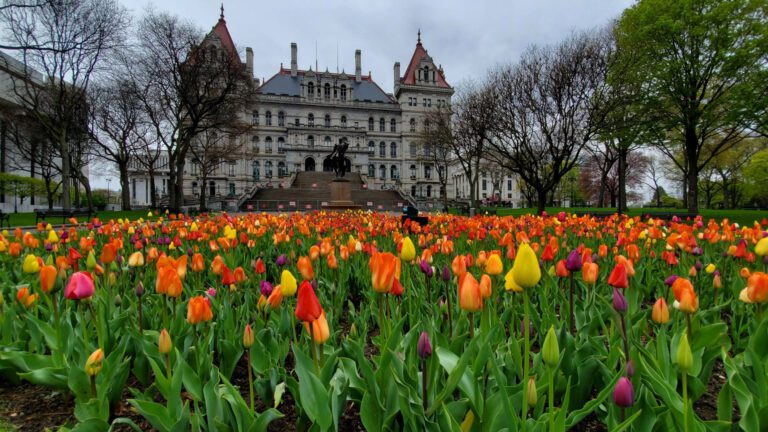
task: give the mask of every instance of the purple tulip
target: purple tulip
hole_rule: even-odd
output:
[[[701,256],[703,253],[703,251],[701,247],[697,246],[693,248],[691,253],[695,256]]]
[[[598,262],[600,257],[599,256],[597,253],[593,253],[592,256],[592,261],[593,263],[597,263]]]
[[[45,249],[47,252],[51,252],[53,248],[52,244],[50,243],[46,243],[45,245]]]
[[[699,261],[697,260],[694,265],[697,271],[701,271],[703,267],[703,264]]]
[[[674,274],[672,275],[671,275],[666,279],[664,283],[665,285],[670,286],[676,281],[678,277],[678,276]]]
[[[426,331],[422,331],[422,332],[418,340],[417,347],[417,352],[419,356],[423,359],[430,357],[432,353],[432,349],[429,337]]]
[[[629,360],[626,365],[625,370],[626,375],[627,377],[631,377],[633,376],[635,372],[634,367],[632,360]]]
[[[419,265],[420,267],[421,272],[428,278],[432,277],[434,273],[432,268],[426,260],[421,260]]]
[[[139,282],[136,287],[135,292],[136,296],[139,297],[139,298],[143,296],[145,291],[144,290],[143,284],[140,282]]]
[[[444,265],[441,275],[442,279],[445,283],[450,281],[452,277],[451,270],[448,265]]]
[[[68,231],[63,231],[59,239],[63,241],[68,239],[69,235],[68,236]]]
[[[285,266],[288,262],[287,256],[285,254],[281,254],[276,260],[276,265],[279,267]]]
[[[187,249],[187,254],[190,258],[191,257],[194,255],[194,252],[192,248],[191,247]]]
[[[613,299],[612,301],[613,307],[620,315],[626,312],[628,306],[627,301],[623,294],[618,289],[614,288],[613,293]]]
[[[569,254],[566,260],[565,265],[566,269],[570,272],[579,272],[582,268],[583,264],[581,256],[578,251],[574,249]]]
[[[272,284],[268,281],[264,280],[265,281],[261,281],[260,290],[262,294],[265,297],[269,297],[272,292],[273,288]]]
[[[618,382],[614,390],[613,395],[613,399],[617,406],[624,408],[628,408],[633,405],[634,393],[632,384],[630,380],[626,377],[621,377]]]

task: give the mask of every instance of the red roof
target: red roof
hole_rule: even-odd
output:
[[[411,85],[416,84],[416,71],[423,58],[429,56],[419,39],[417,43],[414,53],[402,79],[402,83]],[[450,87],[446,80],[442,70],[437,69],[436,74],[436,83],[438,87],[449,88]]]
[[[241,62],[236,50],[235,45],[226,25],[226,22],[223,15],[223,7],[222,9],[222,13],[219,20],[212,30],[212,31],[220,40],[231,56],[236,57],[238,62]]]

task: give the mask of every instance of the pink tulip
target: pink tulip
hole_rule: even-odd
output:
[[[65,289],[65,298],[73,300],[81,300],[90,297],[94,294],[94,283],[89,273],[82,271],[80,272],[75,272],[70,278]]]

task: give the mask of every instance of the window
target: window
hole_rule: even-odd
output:
[[[373,131],[374,129],[374,120],[371,116],[368,121],[368,129],[369,131]]]
[[[411,165],[410,168],[410,177],[413,179],[415,179],[417,175],[417,170],[415,165]]]
[[[255,153],[259,153],[259,137],[257,136],[253,136],[252,138],[252,142],[253,152]]]
[[[374,155],[375,151],[375,144],[373,141],[369,141],[368,145],[369,155]]]
[[[285,142],[284,138],[280,137],[277,141],[277,151],[280,155],[281,154],[285,153]]]
[[[314,125],[314,114],[312,113],[311,112],[308,116],[308,126],[313,127]]]
[[[267,126],[271,126],[272,124],[272,116],[270,111],[267,111],[265,115],[265,122]]]
[[[287,176],[287,170],[286,165],[284,162],[280,161],[278,164],[278,177],[283,177]]]
[[[375,168],[373,164],[369,164],[368,167],[368,177],[373,178],[375,177]]]
[[[393,179],[398,179],[399,177],[397,167],[396,165],[392,165],[390,169],[390,177]]]
[[[272,176],[272,167],[273,165],[271,161],[266,161],[265,164],[265,177],[267,178],[271,178]]]
[[[347,99],[347,90],[346,85],[341,85],[341,96],[340,96],[342,101],[346,101]]]
[[[411,143],[409,147],[410,147],[410,156],[412,157],[416,157],[417,155],[417,145],[413,143]]]
[[[487,190],[487,181],[488,180],[484,179],[482,181],[482,190],[485,191]]]
[[[413,118],[411,118],[409,123],[410,127],[410,132],[416,132],[416,120]]]
[[[346,128],[347,126],[347,118],[346,116],[342,116],[341,119],[341,126],[342,128]]]
[[[426,179],[430,179],[431,177],[432,168],[431,165],[425,165],[424,170]]]
[[[234,182],[230,182],[229,185],[229,194],[230,196],[234,196],[236,194],[235,189],[235,184]]]
[[[397,143],[393,142],[390,145],[390,157],[395,158],[397,157]]]
[[[314,87],[314,83],[310,82],[307,87],[308,90],[308,94],[309,98],[314,98],[314,93],[315,89]]]
[[[326,99],[330,99],[330,84],[326,83],[324,86],[324,98]]]
[[[265,142],[265,153],[270,154],[272,153],[272,143],[273,141],[271,137],[266,137]]]
[[[390,122],[390,132],[396,132],[396,121],[393,117]]]
[[[252,164],[252,176],[254,180],[259,180],[260,178],[260,163],[257,161],[253,161]]]
[[[331,125],[331,118],[329,114],[326,114],[324,118],[325,127],[330,127]]]
[[[315,144],[314,138],[311,134],[307,139],[307,143],[308,147],[313,148],[314,148]]]
[[[209,195],[211,196],[215,196],[216,194],[216,185],[215,181],[210,181],[209,184]]]
[[[438,166],[437,170],[438,172],[438,177],[441,178],[445,178],[445,167],[443,166]]]
[[[295,118],[294,124],[297,128],[298,127],[300,126],[300,122],[299,118]]]
[[[193,195],[198,195],[198,183],[196,182],[192,182],[192,191]]]
[[[507,189],[510,190],[512,189],[512,181],[513,180],[509,179],[507,181]]]
[[[193,161],[191,171],[192,176],[193,175],[198,175],[199,165],[197,161]]]
[[[379,176],[381,180],[386,179],[386,169],[385,165],[380,165],[379,170]]]
[[[424,128],[425,130],[429,130],[430,126],[430,122],[429,119],[425,119],[424,122]]]
[[[278,126],[285,126],[285,116],[284,112],[280,111],[278,114]]]
[[[411,187],[411,196],[416,196],[416,187],[415,185]]]
[[[408,106],[413,106],[413,99],[414,98],[410,97],[408,99]]]
[[[381,132],[385,132],[385,120],[384,118],[380,118],[379,125],[379,131]]]
[[[426,187],[427,193],[427,197],[431,197],[431,191],[432,187],[431,185],[427,185],[427,189]]]
[[[427,100],[428,99],[424,98],[423,97],[422,102],[423,107],[426,107],[427,105]]]
[[[331,137],[329,136],[325,136],[324,139],[324,144],[326,148],[332,147],[331,146]]]
[[[229,176],[233,176],[235,175],[235,171],[236,163],[234,160],[230,160],[232,161],[229,161]]]
[[[259,123],[259,112],[258,110],[254,110],[252,113],[252,125],[258,125]]]
[[[432,103],[431,98],[428,98],[427,101],[427,106],[430,107],[432,106]]]

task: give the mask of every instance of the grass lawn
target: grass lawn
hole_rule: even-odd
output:
[[[118,211],[104,211],[97,212],[97,217],[102,221],[108,221],[112,219],[128,218],[132,220],[142,217],[146,219],[148,211],[146,210]],[[10,213],[10,224],[12,227],[17,226],[35,226],[35,215],[32,211],[28,213]],[[55,226],[61,224],[61,217],[54,217],[47,221]],[[85,219],[81,217],[78,219],[82,221]]]
[[[743,225],[747,224],[751,225],[755,221],[759,222],[764,218],[768,218],[768,211],[746,210],[726,210],[702,209],[698,212],[707,220],[713,218],[719,221],[727,217],[731,221]],[[643,216],[647,214],[652,215],[656,212],[685,212],[685,209],[663,208],[630,208],[627,213],[631,216]],[[497,208],[497,214],[501,216],[505,216],[509,215],[514,216],[536,213],[536,208]],[[615,208],[569,208],[547,207],[546,210],[551,215],[556,214],[561,211],[570,212],[584,212],[592,210],[599,211],[615,211]]]

